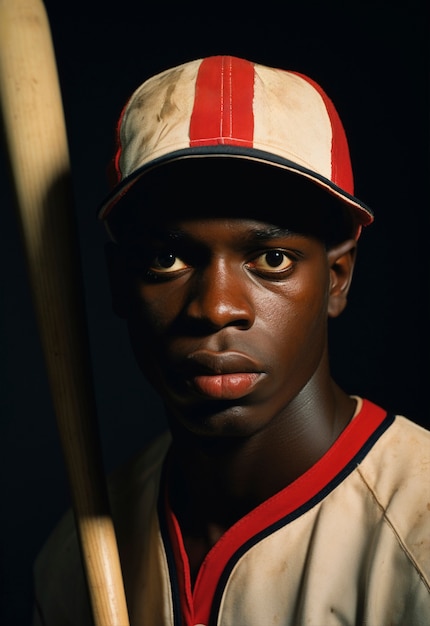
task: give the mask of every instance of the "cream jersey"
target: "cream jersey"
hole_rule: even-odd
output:
[[[323,457],[303,475],[241,519],[222,536],[206,556],[193,588],[179,526],[166,497],[166,480],[170,439],[168,433],[154,442],[146,452],[112,478],[110,484],[112,507],[121,558],[131,626],[426,626],[430,625],[430,432],[401,416],[393,416],[367,400],[360,401],[360,408],[354,418]],[[35,565],[36,626],[85,626],[91,622],[72,516],[68,514],[48,541]]]

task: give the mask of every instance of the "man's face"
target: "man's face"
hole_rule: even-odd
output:
[[[327,372],[327,322],[332,274],[330,255],[322,242],[314,236],[299,234],[288,229],[288,209],[281,226],[274,217],[279,211],[261,209],[261,198],[257,198],[249,186],[213,201],[212,209],[178,189],[152,211],[152,218],[136,225],[124,246],[126,295],[122,304],[122,315],[126,317],[133,350],[140,367],[162,397],[171,420],[180,428],[201,437],[245,437],[280,422],[293,401],[304,394],[309,381]],[[174,219],[175,203],[188,213],[186,218]],[[201,217],[203,211],[206,215],[223,214],[216,217]]]
[[[127,319],[132,345],[139,365],[161,395],[169,411],[186,428],[200,435],[248,435],[264,427],[266,423],[278,418],[317,370],[325,355],[329,272],[326,252],[323,245],[315,239],[289,233],[265,222],[217,218],[181,221],[164,225],[160,231],[128,250],[128,270],[131,274],[132,291]]]

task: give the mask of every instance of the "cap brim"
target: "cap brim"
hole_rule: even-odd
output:
[[[273,166],[291,172],[308,179],[318,186],[339,199],[352,210],[359,225],[365,226],[373,222],[374,216],[370,208],[356,197],[348,193],[323,176],[294,162],[267,152],[250,148],[243,148],[235,146],[221,145],[217,146],[210,146],[187,148],[168,153],[143,165],[118,184],[106,198],[98,210],[98,219],[103,220],[108,220],[111,213],[120,201],[127,193],[147,172],[173,162],[186,159],[199,158],[213,158],[220,157],[237,158]]]

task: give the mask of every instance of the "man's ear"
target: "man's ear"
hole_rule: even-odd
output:
[[[346,307],[348,294],[352,278],[356,254],[356,241],[352,239],[343,242],[329,249],[327,254],[329,263],[330,279],[330,289],[328,305],[328,316],[334,318],[341,314]]]
[[[125,258],[118,245],[112,242],[108,242],[105,246],[105,256],[107,267],[111,293],[112,308],[115,314],[121,318],[126,319],[128,314],[130,294],[130,279],[127,271]]]

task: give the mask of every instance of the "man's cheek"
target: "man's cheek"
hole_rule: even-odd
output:
[[[154,298],[147,297],[143,298],[140,295],[134,299],[134,304],[131,308],[128,321],[129,327],[133,329],[133,336],[139,333],[141,337],[148,336],[148,338],[161,334],[163,330],[168,324],[167,314],[169,310],[169,305]]]

